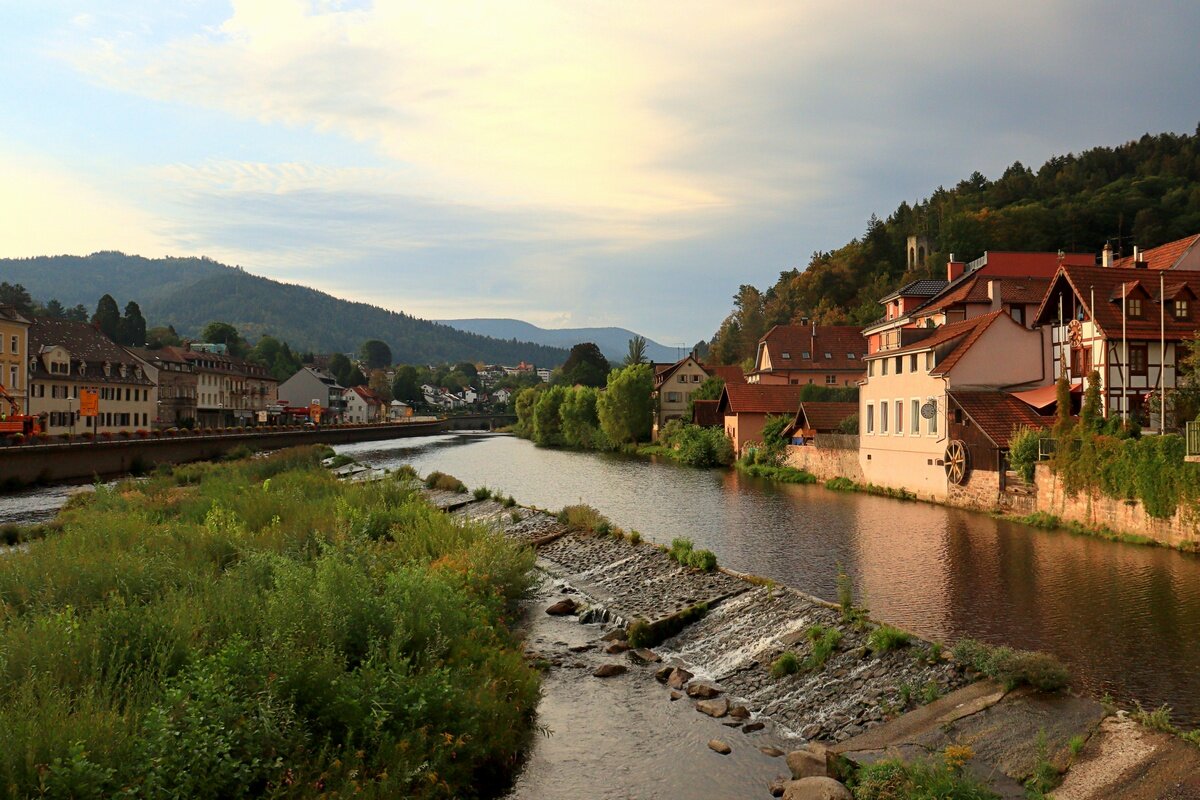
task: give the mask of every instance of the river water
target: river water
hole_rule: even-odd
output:
[[[721,565],[767,577],[830,600],[835,598],[839,563],[853,579],[859,600],[877,617],[934,640],[950,643],[967,636],[993,643],[1053,652],[1069,664],[1079,688],[1150,706],[1170,704],[1179,723],[1200,726],[1200,557],[1169,550],[1111,542],[1076,534],[1046,531],[940,506],[763,481],[726,470],[701,470],[621,456],[540,449],[511,435],[452,434],[341,446],[337,450],[379,468],[411,464],[423,475],[434,468],[454,475],[473,488],[484,485],[513,496],[521,503],[552,509],[583,501],[596,507],[623,528],[640,530],[647,540],[665,543],[681,535],[716,553]]]

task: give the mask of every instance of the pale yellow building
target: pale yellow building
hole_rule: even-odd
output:
[[[0,382],[8,392],[21,406],[23,410],[27,408],[28,390],[28,371],[26,366],[28,358],[28,333],[31,322],[13,306],[0,306]],[[0,407],[0,414],[9,414],[13,410],[5,404]]]
[[[52,435],[67,433],[112,433],[150,429],[156,414],[157,391],[139,359],[112,341],[91,324],[66,320],[34,317],[29,328],[29,413],[43,417],[43,431]],[[80,397],[82,391],[95,391],[99,396],[98,415],[95,419],[80,416]]]

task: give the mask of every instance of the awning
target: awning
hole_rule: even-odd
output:
[[[1053,405],[1056,401],[1057,388],[1054,383],[1046,386],[1021,392],[1013,392],[1012,395],[1039,411]],[[1082,379],[1071,384],[1070,389],[1071,394],[1081,395],[1083,391],[1083,383]]]

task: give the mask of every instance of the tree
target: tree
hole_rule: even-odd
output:
[[[694,403],[698,400],[716,400],[720,398],[725,385],[724,379],[717,375],[709,375],[689,397],[685,421],[694,421]]]
[[[140,307],[135,301],[129,301],[126,306],[124,315],[119,326],[120,338],[119,343],[130,347],[144,347],[147,342],[146,322],[141,312]]]
[[[376,339],[364,341],[360,349],[360,356],[366,367],[370,370],[386,368],[392,365],[392,355],[390,347],[383,341]]]
[[[92,319],[93,324],[97,325],[103,334],[114,341],[119,341],[121,334],[120,330],[121,318],[118,306],[114,298],[108,294],[104,294],[98,302],[96,312]]]
[[[272,336],[267,335],[261,337],[249,354],[248,358],[268,368],[274,378],[281,381],[286,380],[301,369],[302,364],[300,360],[291,350],[288,344]]]
[[[88,321],[88,313],[86,307],[82,304],[78,304],[67,311],[65,317],[69,320],[79,322],[84,322]]]
[[[636,335],[628,341],[628,351],[624,361],[625,366],[636,364],[645,363],[647,360],[646,355],[647,341],[643,336]]]
[[[342,385],[348,388],[353,386],[368,385],[368,379],[358,366],[353,366],[347,378],[347,381]]]
[[[612,443],[619,445],[648,441],[651,429],[653,380],[652,368],[645,363],[626,367],[609,375],[606,391],[597,400],[597,411],[602,430]]]
[[[599,387],[605,385],[611,366],[595,343],[578,343],[572,348],[560,371],[560,382],[567,385],[581,385]]]
[[[1093,433],[1099,432],[1103,426],[1104,420],[1101,406],[1100,389],[1100,375],[1098,370],[1092,369],[1087,378],[1087,387],[1085,392],[1080,414],[1080,421],[1084,430]]]
[[[525,389],[518,393],[514,401],[514,406],[517,417],[517,422],[514,426],[514,431],[517,435],[532,438],[534,433],[534,414],[540,394],[547,389],[544,383]]]
[[[463,374],[471,385],[478,379],[478,370],[475,364],[468,362],[459,362],[454,367],[454,371]]]
[[[560,385],[552,387],[540,395],[534,408],[533,415],[533,429],[532,434],[535,444],[546,446],[562,446],[565,442],[563,435],[560,409],[568,394],[567,389]]]
[[[368,379],[368,387],[382,398],[384,402],[390,404],[393,398],[391,388],[385,371],[381,369],[377,369],[372,371]]]
[[[331,375],[344,387],[348,387],[354,384],[350,383],[351,376],[355,368],[348,358],[344,354],[336,353],[330,357],[328,364],[328,368]]]
[[[396,369],[391,388],[392,398],[414,406],[423,400],[417,370],[411,365],[402,365]]]
[[[224,322],[212,321],[205,326],[201,334],[202,339],[204,343],[219,344],[225,344],[228,354],[240,357],[247,355],[249,349],[247,344],[233,325]]]
[[[52,298],[46,305],[44,311],[44,315],[53,319],[65,319],[67,311],[57,299]]]
[[[182,344],[181,340],[173,326],[160,326],[149,329],[146,333],[147,345],[149,349],[155,350],[170,346],[178,346]]]
[[[23,285],[4,282],[0,284],[0,305],[7,305],[14,306],[19,313],[30,315],[33,311],[33,302],[29,293]]]
[[[560,407],[561,431],[564,442],[567,446],[585,449],[605,449],[608,443],[600,427],[597,406],[599,393],[595,388],[580,386],[569,390]]]

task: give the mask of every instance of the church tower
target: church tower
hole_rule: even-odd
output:
[[[924,235],[912,235],[907,238],[907,269],[911,271],[916,269],[925,267],[927,258],[930,252],[929,238]]]

